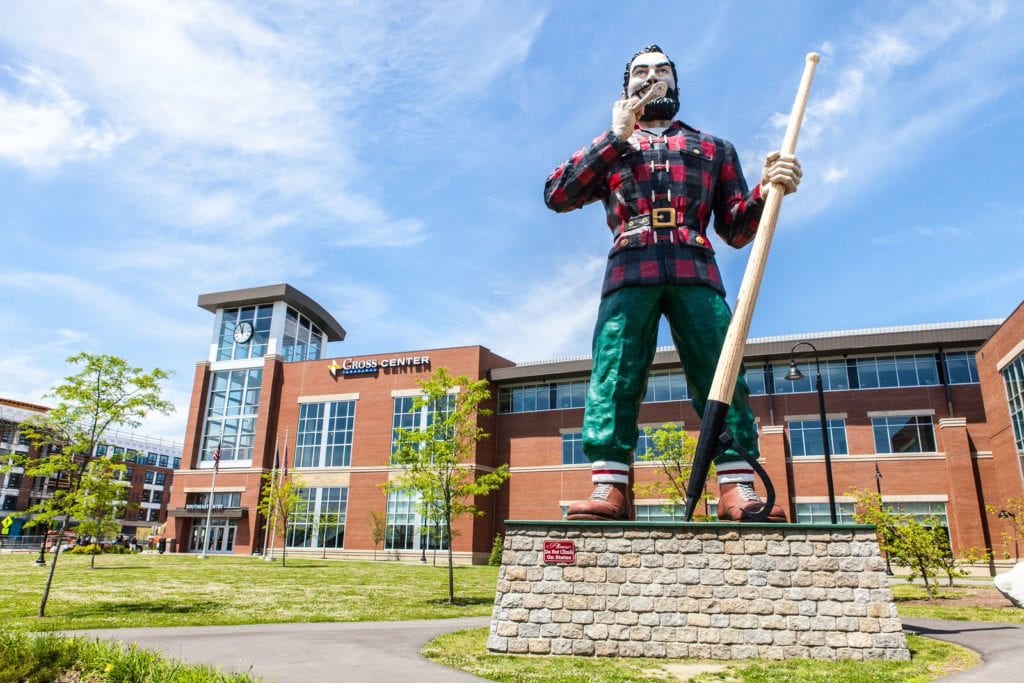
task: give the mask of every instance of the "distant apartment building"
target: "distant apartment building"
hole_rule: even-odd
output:
[[[181,465],[182,445],[178,442],[115,430],[107,430],[96,452],[100,457],[117,456],[127,466],[121,478],[128,484],[126,517],[121,520],[123,534],[134,537],[140,532],[144,535],[165,522],[174,470]],[[52,495],[54,491],[67,485],[66,481],[45,477],[29,477],[24,475],[24,467],[15,467],[0,477],[0,528],[7,526],[5,535],[36,534],[41,530],[23,527],[30,518],[19,514]],[[49,407],[0,398],[0,459],[12,453],[33,457],[46,454],[45,450],[41,453],[26,441],[18,429],[19,424],[30,417],[47,413]],[[11,522],[4,524],[2,519],[11,516]]]
[[[457,562],[483,562],[505,520],[559,520],[570,501],[590,495],[590,466],[582,452],[582,422],[591,365],[589,357],[518,364],[478,346],[327,357],[326,344],[344,339],[345,330],[324,308],[292,286],[280,285],[200,295],[198,305],[215,316],[208,353],[196,366],[181,468],[176,474],[168,528],[179,552],[199,552],[208,537],[210,552],[248,554],[262,551],[271,540],[257,510],[262,476],[285,467],[303,482],[303,505],[287,532],[272,542],[297,554],[365,559],[378,550],[409,560],[446,545],[412,495],[384,491],[383,485],[402,471],[390,462],[398,428],[417,428],[434,419],[429,410],[409,412],[419,383],[439,367],[491,383],[491,415],[479,417],[478,426],[491,436],[477,445],[466,466],[483,472],[508,463],[513,476],[499,492],[474,501],[485,515],[459,519],[452,545]],[[948,529],[955,552],[992,546],[998,554],[1006,520],[997,512],[1009,499],[1024,495],[1024,309],[1004,320],[912,326],[751,339],[744,360],[760,435],[761,461],[772,478],[780,504],[795,523],[829,522],[823,449],[824,437],[830,443],[839,522],[852,522],[854,490],[880,490],[887,506],[922,519],[936,519]],[[700,425],[674,348],[656,353],[640,415],[641,427],[673,423],[695,435]],[[795,345],[804,340],[815,346],[823,377],[827,437],[822,434],[813,355],[799,358],[803,379],[786,380]],[[637,520],[678,520],[678,512],[659,499],[637,499]],[[657,465],[637,461],[634,478],[642,484],[660,476]],[[387,522],[384,542],[375,545],[372,529],[375,516]],[[715,482],[707,484],[712,500],[704,511],[714,514]],[[212,475],[217,452],[220,464],[211,502]],[[643,454],[648,445],[642,437],[636,452]]]

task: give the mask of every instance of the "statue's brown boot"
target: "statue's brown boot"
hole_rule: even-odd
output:
[[[754,521],[751,517],[751,513],[759,511],[765,504],[756,493],[751,482],[738,482],[740,483],[721,484],[717,510],[719,521],[744,522]],[[770,511],[765,521],[771,523],[787,523],[785,512],[778,505],[774,505]]]
[[[627,484],[599,483],[595,488],[589,499],[571,503],[568,510],[567,520],[610,521],[631,518]]]

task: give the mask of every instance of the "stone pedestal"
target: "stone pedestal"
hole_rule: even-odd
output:
[[[909,654],[872,526],[842,525],[555,522],[508,521],[487,649],[496,653],[675,658],[909,660]]]

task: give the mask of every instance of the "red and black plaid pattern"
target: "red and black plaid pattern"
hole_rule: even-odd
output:
[[[659,137],[638,130],[625,142],[608,130],[561,165],[546,179],[545,202],[554,211],[566,212],[600,199],[605,206],[608,225],[615,237],[605,275],[602,296],[628,285],[681,284],[701,284],[724,294],[722,282],[706,232],[713,213],[715,229],[726,243],[739,249],[754,237],[763,206],[758,187],[748,193],[735,149],[729,142],[695,130],[677,121]],[[653,228],[650,221],[637,229],[635,218],[649,216],[657,210],[675,210],[675,228]]]

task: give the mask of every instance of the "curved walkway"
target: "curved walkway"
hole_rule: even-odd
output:
[[[249,673],[267,682],[292,683],[308,683],[312,681],[371,681],[375,683],[443,683],[455,681],[481,681],[477,677],[434,664],[421,656],[419,651],[427,642],[440,635],[462,629],[488,626],[489,616],[446,620],[390,622],[362,622],[124,629],[88,630],[76,634],[126,642],[191,663],[214,665],[225,672]]]
[[[906,631],[938,640],[954,643],[978,652],[984,661],[981,666],[966,672],[945,677],[940,680],[954,683],[1005,681],[1020,680],[1024,667],[1024,625],[991,622],[968,622],[910,618],[902,618],[903,624]]]
[[[364,622],[91,630],[75,634],[132,643],[190,663],[210,664],[224,671],[248,672],[266,681],[306,683],[310,681],[352,680],[379,683],[440,683],[483,680],[430,662],[418,654],[424,644],[439,635],[463,629],[488,626],[489,616],[463,619],[402,622]],[[964,622],[903,618],[904,628],[909,632],[964,646],[981,654],[984,663],[978,668],[941,679],[952,683],[1007,681],[1018,680],[1024,667],[1024,626],[998,623]]]

